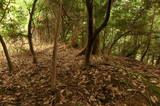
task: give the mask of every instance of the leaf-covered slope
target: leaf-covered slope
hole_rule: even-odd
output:
[[[58,83],[57,85],[58,89],[56,95],[52,94],[50,91],[50,68],[51,64],[52,48],[46,49],[37,53],[38,57],[39,64],[37,66],[32,64],[32,59],[30,55],[25,53],[20,55],[12,56],[12,60],[14,61],[15,71],[9,74],[7,70],[7,65],[1,60],[0,67],[0,105],[9,106],[7,105],[16,106],[48,106],[54,103],[72,103],[77,105],[75,106],[126,106],[141,106],[160,105],[160,75],[158,69],[152,66],[146,65],[140,62],[123,57],[105,56],[93,56],[92,61],[93,65],[87,68],[83,67],[83,63],[84,57],[75,57],[79,51],[71,48],[69,48],[62,44],[59,44],[58,53],[58,60],[57,64],[58,74]]]

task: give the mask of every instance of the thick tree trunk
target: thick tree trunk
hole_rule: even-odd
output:
[[[0,36],[0,41],[2,45],[4,51],[8,64],[9,72],[12,72],[13,71],[13,67],[9,54],[5,43],[1,35]]]
[[[92,50],[93,36],[93,0],[86,0],[86,3],[88,15],[88,39],[86,51],[85,56],[85,64],[86,66],[90,64],[90,55]]]
[[[33,15],[34,15],[36,4],[38,0],[34,0],[32,7],[32,9],[30,13],[30,16],[28,26],[28,40],[31,53],[33,57],[33,63],[37,64],[37,61],[36,56],[34,50],[32,39],[32,31],[31,33],[32,27]]]
[[[85,64],[86,66],[90,65],[90,56],[92,49],[92,45],[91,41],[88,40],[89,43],[88,44],[86,49],[85,58]]]
[[[98,54],[99,54],[100,50],[99,46],[100,48],[100,36],[98,35],[94,43],[93,48],[92,54],[95,54],[93,55]]]
[[[107,25],[110,17],[110,13],[112,0],[109,0],[108,6],[106,11],[106,15],[104,20],[102,24],[96,29],[95,30],[94,32],[93,29],[93,0],[86,0],[86,3],[88,15],[88,40],[86,49],[85,60],[85,65],[89,65],[90,63],[90,56],[92,52],[92,47],[99,34]]]

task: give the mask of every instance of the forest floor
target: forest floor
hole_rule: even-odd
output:
[[[14,72],[10,73],[8,71],[6,62],[4,58],[0,57],[2,61],[0,61],[0,106],[52,106],[53,102],[60,103],[72,103],[76,106],[160,106],[160,69],[150,65],[147,65],[141,62],[127,58],[123,57],[111,56],[92,56],[92,65],[88,68],[84,68],[83,63],[84,57],[82,56],[77,57],[78,49],[69,48],[69,47],[63,44],[58,44],[57,68],[58,72],[57,77],[57,92],[55,96],[51,91],[50,84],[50,72],[52,52],[52,48],[49,47],[37,52],[38,65],[32,64],[32,58],[30,54],[25,52],[20,54],[12,55],[11,57],[14,64]]]

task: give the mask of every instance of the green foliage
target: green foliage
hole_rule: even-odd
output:
[[[3,11],[6,12],[5,16],[3,20],[0,25],[0,30],[1,28],[0,33],[4,36],[8,36],[13,38],[19,36],[17,35],[21,35],[18,33],[25,33],[26,29],[27,19],[26,9],[25,11],[24,4],[22,2],[22,0],[15,0],[17,1],[13,1],[5,5],[8,5],[8,9],[7,7],[6,10]]]
[[[0,12],[2,16],[4,12],[6,12],[5,16],[3,20],[0,25],[0,33],[4,36],[8,37],[15,38],[19,36],[22,36],[27,35],[29,16],[29,12],[31,11],[32,2],[34,1],[30,0],[11,0],[11,2],[10,2],[6,0],[1,0],[0,5]],[[37,9],[35,17],[39,16],[39,14],[38,14],[41,8],[40,9],[40,4],[41,6],[42,2],[39,2],[39,8]],[[5,7],[8,5],[8,8]],[[7,9],[4,9],[5,8]]]
[[[160,87],[154,85],[150,85],[148,88],[150,92],[154,93],[154,95],[156,95],[159,99],[160,97]]]
[[[111,52],[118,55],[125,51],[124,55],[129,52],[134,51],[134,48],[140,45],[137,51],[138,58],[144,53],[148,39],[148,37],[152,32],[151,43],[147,55],[150,55],[149,58],[156,54],[156,59],[159,54],[160,50],[159,46],[160,30],[159,28],[160,22],[159,18],[160,8],[159,9],[160,4],[159,0],[113,0],[111,12],[111,17],[110,17],[108,25],[100,35],[101,38],[100,43],[100,49],[103,51],[108,51],[113,43],[113,48]],[[2,36],[14,38],[18,36],[22,36],[27,35],[27,30],[29,18],[29,12],[31,11],[31,7],[34,0],[0,0],[0,20],[5,12],[5,16],[0,24],[0,32]],[[72,34],[72,27],[79,23],[80,29],[80,33],[78,38],[83,38],[81,34],[86,35],[87,31],[86,30],[87,24],[83,24],[87,22],[87,13],[86,9],[85,0],[62,0],[63,8],[63,31],[65,35],[63,39],[67,39],[66,42],[71,38]],[[56,4],[59,1],[51,1],[55,5],[50,6],[46,2],[46,0],[39,0],[36,7],[36,11],[34,17],[34,22],[33,26],[36,28],[43,28],[47,26],[46,24],[47,16],[49,21],[50,25],[49,27],[53,26],[53,30],[55,25],[54,23],[55,21],[54,12],[50,10],[57,11]],[[109,0],[94,0],[94,15],[95,27],[98,27],[104,20],[104,15],[105,17],[108,1]],[[153,13],[155,12],[153,27],[151,31],[151,25],[153,18]],[[127,31],[131,32],[123,36],[120,35]],[[137,36],[137,42],[134,41]]]

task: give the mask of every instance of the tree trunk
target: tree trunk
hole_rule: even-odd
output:
[[[32,9],[30,13],[30,16],[28,26],[28,40],[31,53],[33,57],[33,63],[37,64],[37,61],[36,56],[34,50],[32,39],[32,30],[31,32],[32,28],[32,23],[35,10],[36,4],[38,0],[34,0],[32,7]]]
[[[52,67],[51,74],[52,72],[51,77],[51,88],[52,90],[56,89],[56,77],[57,73],[56,66],[57,58],[56,60],[57,54],[57,43],[58,37],[62,32],[62,26],[61,28],[62,21],[61,23],[62,19],[60,18],[62,18],[61,14],[62,10],[62,3],[61,5],[62,1],[61,0],[58,4],[57,2],[58,8],[59,9],[55,12],[56,14],[55,13],[56,19],[56,28],[54,40],[53,54],[52,59]]]
[[[92,49],[93,35],[93,0],[86,0],[86,3],[88,15],[88,39],[86,51],[85,56],[85,64],[86,66],[90,64],[90,56]]]
[[[4,51],[8,64],[9,72],[12,72],[13,71],[13,67],[9,54],[5,43],[1,35],[0,36],[0,41],[2,45]]]
[[[100,36],[98,35],[94,43],[93,48],[92,54],[95,54],[93,55],[98,54],[99,54],[100,50],[99,46],[100,48]]]
[[[90,56],[92,52],[92,47],[99,34],[107,25],[110,17],[110,13],[112,0],[109,0],[108,6],[106,11],[106,15],[104,20],[102,24],[96,29],[95,30],[94,32],[93,29],[93,0],[86,0],[86,3],[88,15],[88,40],[86,49],[85,58],[85,64],[86,66],[90,64]]]
[[[100,38],[99,34],[98,34],[93,44],[93,48],[92,53],[94,55],[99,54],[100,50],[99,52],[100,48]],[[97,19],[93,18],[93,25],[95,25],[95,20]],[[95,29],[95,28],[94,27],[94,29]]]

